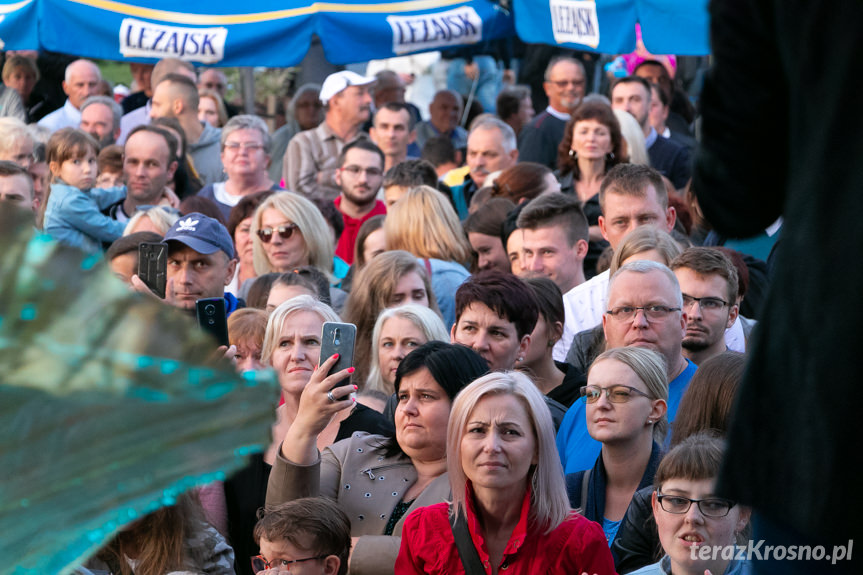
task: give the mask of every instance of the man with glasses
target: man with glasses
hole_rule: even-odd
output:
[[[373,216],[386,214],[385,203],[376,199],[383,179],[384,161],[384,152],[370,141],[362,139],[346,145],[339,157],[339,166],[336,172],[335,179],[341,189],[340,195],[334,201],[336,207],[342,214],[345,226],[340,236],[336,247],[335,254],[350,265],[353,261],[354,249],[357,235],[362,224]]]
[[[321,198],[331,201],[337,197],[341,190],[335,179],[338,158],[343,148],[355,140],[369,138],[361,127],[369,120],[372,101],[370,90],[375,78],[366,77],[346,70],[329,75],[323,82],[319,97],[325,109],[324,121],[314,129],[302,131],[292,138],[283,159],[283,181],[286,189],[304,195],[308,198]]]
[[[736,269],[728,257],[716,248],[704,247],[693,247],[687,249],[671,262],[670,266],[678,280],[683,296],[683,307],[687,320],[685,333],[682,343],[684,355],[698,366],[709,358],[726,351],[725,330],[731,327],[737,318],[739,309],[737,304],[738,276]]]
[[[520,160],[540,163],[553,170],[557,168],[558,154],[558,147],[564,135],[564,128],[571,114],[580,103],[586,92],[586,76],[583,64],[579,60],[568,57],[556,57],[551,60],[546,70],[543,86],[549,101],[548,107],[523,128],[519,136],[519,146]]]
[[[607,308],[602,321],[608,349],[623,347],[643,347],[659,353],[665,360],[669,385],[667,419],[673,423],[680,400],[697,368],[695,364],[683,355],[682,343],[687,324],[680,287],[674,273],[662,264],[647,260],[628,263],[620,267],[610,281]],[[586,426],[585,403],[580,401],[573,404],[568,410],[557,436],[557,445],[566,474],[592,468],[601,449],[601,444],[590,437]]]

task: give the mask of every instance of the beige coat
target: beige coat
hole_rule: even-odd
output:
[[[444,501],[451,497],[447,473],[435,479],[413,502],[409,509],[398,521],[391,536],[382,535],[395,507],[402,499],[403,495],[417,480],[417,472],[407,456],[385,457],[378,448],[385,437],[357,431],[351,438],[338,442],[324,449],[319,460],[310,465],[296,465],[278,455],[269,478],[266,501],[268,507],[299,498],[319,495],[334,499],[348,515],[351,522],[351,536],[360,537],[353,550],[350,567],[351,575],[394,573],[394,566],[400,544],[400,535],[405,518],[415,509]]]

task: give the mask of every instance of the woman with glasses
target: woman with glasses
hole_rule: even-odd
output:
[[[262,202],[253,215],[251,229],[254,268],[258,275],[274,272],[288,272],[300,266],[311,265],[328,275],[332,275],[334,250],[332,235],[326,221],[320,211],[311,201],[295,193],[285,192],[274,194]]]
[[[703,575],[708,572],[714,575],[741,575],[748,572],[748,563],[736,559],[737,553],[730,553],[749,524],[750,509],[715,495],[715,484],[724,452],[724,441],[700,432],[684,440],[664,457],[656,472],[652,500],[653,513],[663,550],[665,554],[659,562],[634,571],[632,575]]]
[[[208,185],[199,191],[198,195],[215,202],[223,213],[224,221],[229,219],[231,210],[245,196],[256,192],[279,189],[278,185],[270,178],[267,171],[270,161],[271,138],[267,127],[263,120],[253,115],[239,115],[228,120],[221,132],[221,160],[227,177],[226,181]]]
[[[632,346],[607,350],[595,360],[588,373],[588,385],[582,388],[582,396],[586,403],[587,428],[591,437],[602,444],[600,454],[592,469],[566,475],[566,481],[570,502],[573,508],[581,508],[584,515],[602,526],[610,547],[636,491],[651,484],[661,456],[660,443],[664,437],[667,426],[666,416],[668,395],[665,361],[657,352]]]

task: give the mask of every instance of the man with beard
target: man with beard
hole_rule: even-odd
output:
[[[340,195],[334,200],[335,206],[342,214],[345,226],[336,247],[335,254],[349,264],[353,263],[354,247],[359,230],[364,222],[374,216],[386,214],[385,204],[376,198],[383,179],[384,154],[378,146],[366,139],[353,141],[344,147],[338,159],[339,166],[335,174],[335,179],[341,189]]]
[[[122,108],[113,99],[106,96],[97,95],[88,97],[81,106],[81,120],[79,125],[80,129],[92,135],[98,141],[100,149],[115,143],[121,132],[120,123],[122,116]]]
[[[738,292],[738,275],[736,269],[728,257],[716,248],[704,247],[693,247],[687,249],[671,262],[670,266],[679,282],[683,299],[683,310],[686,315],[686,331],[682,342],[683,354],[698,366],[711,357],[726,351],[725,330],[733,324],[738,314],[737,296]]]
[[[350,71],[342,71],[329,75],[323,83],[319,97],[325,108],[325,120],[316,128],[298,133],[289,143],[283,162],[283,179],[287,189],[310,198],[316,197],[331,200],[338,196],[341,190],[335,179],[338,158],[346,145],[358,139],[367,139],[368,135],[360,129],[369,119],[372,100],[369,90],[375,79],[364,77]]]

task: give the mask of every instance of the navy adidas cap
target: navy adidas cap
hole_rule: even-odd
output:
[[[178,241],[202,254],[211,254],[220,250],[224,252],[232,259],[234,258],[234,245],[229,233],[225,226],[215,219],[196,212],[181,217],[166,234],[162,243],[170,241]]]

